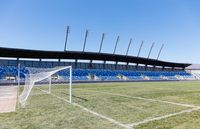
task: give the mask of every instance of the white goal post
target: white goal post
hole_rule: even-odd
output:
[[[48,87],[48,91],[47,93],[51,94],[52,74],[53,75],[61,71],[65,70],[69,70],[68,80],[69,84],[69,102],[71,105],[72,101],[72,66],[58,66],[60,67],[48,68],[27,68],[25,69],[29,72],[27,73],[21,73],[25,75],[25,81],[24,88],[21,94],[19,94],[19,90],[18,91],[18,97],[19,105],[24,108],[26,106],[26,102],[30,94],[32,89],[35,85],[35,83],[48,79],[48,83],[49,83]],[[20,83],[20,64],[18,66],[18,89],[19,89]]]

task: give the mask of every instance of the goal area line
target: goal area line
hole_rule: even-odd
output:
[[[185,113],[189,113],[191,112],[200,110],[200,106],[190,105],[192,104],[179,103],[167,101],[152,99],[145,98],[141,97],[136,97],[125,95],[113,93],[107,92],[97,91],[85,89],[84,90],[95,92],[98,93],[106,94],[110,95],[123,97],[137,99],[153,102],[167,103],[168,104],[180,106],[185,107],[191,108],[192,109],[187,109],[177,112],[165,115],[158,117],[151,118],[147,119],[137,122],[132,123],[130,124],[126,124],[129,126],[133,128],[140,125],[148,123],[154,121],[156,121],[164,119],[175,116],[180,115]]]
[[[38,87],[36,88],[55,97],[58,99],[62,100],[70,104],[80,108],[85,111],[96,116],[108,121],[114,124],[122,127],[128,129],[132,129],[132,127],[126,124],[124,124],[118,121],[111,118],[98,113],[91,110],[83,106],[73,102],[71,104],[70,101],[67,100],[63,98],[51,93],[49,94],[50,93],[46,91],[41,89],[41,88]]]
[[[138,126],[144,124],[154,121],[156,121],[179,115],[186,113],[190,113],[191,112],[200,110],[200,106],[195,106],[195,105],[179,103],[167,101],[158,100],[154,99],[151,99],[139,97],[135,97],[126,95],[118,94],[107,92],[96,91],[92,90],[84,89],[84,90],[98,93],[107,94],[115,96],[119,96],[123,97],[130,98],[138,99],[153,102],[157,102],[170,104],[179,106],[186,107],[190,108],[191,109],[186,109],[181,111],[169,114],[157,117],[146,119],[142,120],[142,121],[126,124],[123,123],[113,119],[112,118],[98,113],[87,108],[83,106],[78,104],[79,103],[71,103],[71,105],[78,107],[87,112],[101,118],[110,122],[121,127],[128,129],[133,129]],[[40,90],[53,96],[70,104],[70,102],[68,100],[51,93],[51,94],[48,93],[50,92],[40,89],[42,88],[36,87]]]
[[[128,95],[124,95],[116,93],[113,93],[101,91],[97,91],[88,89],[83,89],[85,90],[98,93],[106,94],[114,96],[118,96],[123,97],[136,99],[148,101],[153,102],[157,102],[169,104],[174,105],[185,107],[193,108],[197,108],[200,106],[190,105],[192,104],[179,103],[167,101],[154,99],[150,99],[141,97],[130,96]]]
[[[144,124],[154,121],[156,121],[164,119],[175,116],[180,115],[186,113],[190,113],[191,112],[200,110],[200,107],[195,107],[195,108],[184,110],[183,110],[179,112],[173,113],[158,117],[152,118],[137,122],[129,124],[126,125],[133,127],[134,127]]]

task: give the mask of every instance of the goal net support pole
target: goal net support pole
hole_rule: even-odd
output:
[[[48,91],[47,93],[51,93],[52,76],[52,75],[60,71],[68,69],[69,71],[68,81],[69,85],[69,99],[68,101],[71,105],[72,101],[72,66],[67,66],[63,67],[47,68],[46,69],[38,68],[32,68],[26,69],[30,72],[28,73],[24,73],[25,75],[25,84],[23,92],[21,93],[19,97],[19,101],[21,105],[21,107],[25,107],[26,102],[29,96],[31,91],[35,84],[37,82],[44,81],[42,80],[48,79],[49,82]],[[18,76],[20,76],[20,73],[18,73]],[[18,81],[18,86],[19,84],[19,79]],[[20,72],[20,67],[19,70]]]
[[[50,95],[51,91],[51,87],[52,81],[51,82],[52,79],[50,75],[49,80],[49,91],[48,91]]]
[[[70,71],[69,82],[69,101],[71,105],[72,102],[72,66],[69,66]]]
[[[20,90],[20,64],[18,64],[18,69],[17,82],[18,83],[17,88],[17,106],[18,110],[20,106],[19,97],[20,92],[19,94]]]

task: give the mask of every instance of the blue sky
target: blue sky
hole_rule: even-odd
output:
[[[71,28],[67,48],[70,50],[82,51],[85,30],[88,29],[89,33],[88,39],[86,47],[86,51],[98,51],[102,32],[105,32],[105,40],[102,48],[102,52],[111,53],[113,52],[115,42],[118,35],[120,36],[120,39],[116,54],[125,54],[130,38],[133,38],[133,43],[130,49],[129,55],[137,55],[140,43],[144,39],[144,45],[140,55],[143,57],[147,57],[152,42],[155,42],[155,46],[152,53],[151,58],[156,58],[160,47],[164,42],[165,46],[160,58],[162,60],[179,62],[200,63],[200,1],[198,0],[12,0],[0,0],[0,47],[26,48],[29,49],[54,50],[63,50],[65,37],[65,29],[68,24]]]

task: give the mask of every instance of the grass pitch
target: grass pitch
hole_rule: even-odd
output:
[[[121,129],[125,128],[144,129],[200,129],[200,82],[136,82],[132,83],[110,83],[88,84],[73,84],[73,100],[74,104],[67,103],[69,90],[67,85],[52,85],[52,94],[48,94],[40,90],[48,90],[48,86],[39,86],[38,88],[34,87],[25,109],[19,109],[15,112],[11,113],[6,113],[0,114],[0,129],[74,129]]]

